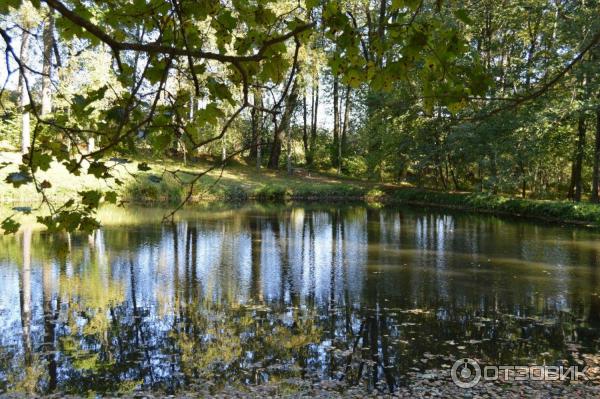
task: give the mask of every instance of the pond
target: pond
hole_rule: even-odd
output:
[[[19,235],[0,238],[0,392],[128,393],[138,390],[167,393],[198,389],[216,392],[225,386],[251,386],[286,381],[335,381],[381,391],[394,391],[416,374],[450,368],[456,358],[470,357],[484,364],[584,364],[598,351],[600,334],[600,234],[596,231],[435,210],[425,210],[405,207],[374,209],[363,206],[306,205],[250,206],[183,211],[173,224],[160,223],[161,209],[135,208],[103,211],[104,227],[90,236],[81,234],[51,234],[26,228]]]

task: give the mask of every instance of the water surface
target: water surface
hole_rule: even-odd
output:
[[[392,390],[406,382],[408,372],[450,367],[456,357],[472,357],[489,364],[575,364],[598,352],[600,331],[600,236],[598,232],[495,218],[407,208],[371,209],[361,206],[336,207],[314,206],[264,207],[252,206],[236,209],[186,210],[174,224],[160,224],[161,209],[133,209],[105,212],[105,226],[93,235],[53,235],[26,229],[17,236],[0,238],[0,393],[9,391],[87,393],[113,393],[147,390],[171,393],[203,386],[216,391],[225,384],[245,386],[289,379],[328,379]]]

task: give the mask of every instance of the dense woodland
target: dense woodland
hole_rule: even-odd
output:
[[[120,183],[111,173],[114,167],[131,159],[179,159],[183,168],[201,158],[219,164],[236,158],[252,168],[282,169],[290,173],[321,171],[391,183],[404,183],[441,190],[481,191],[533,198],[561,198],[598,202],[600,142],[600,2],[593,0],[432,1],[428,0],[272,1],[230,1],[147,0],[98,2],[77,0],[10,1],[0,4],[0,46],[5,53],[0,126],[3,150],[21,151],[25,156],[19,170],[6,179],[12,185],[33,184],[40,193],[53,184],[35,176],[55,161],[64,164],[74,176],[83,173]],[[46,201],[52,217],[40,220],[50,228],[85,228],[93,225],[89,216],[101,201],[117,202],[117,193],[82,192],[80,197],[58,205]],[[180,169],[158,172],[175,176],[192,189],[204,171],[182,177]],[[141,161],[139,170],[149,167]],[[6,231],[15,225],[4,223]]]

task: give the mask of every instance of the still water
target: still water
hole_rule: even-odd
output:
[[[93,235],[56,235],[24,229],[19,235],[0,238],[0,391],[88,393],[115,393],[142,390],[172,393],[202,385],[216,390],[225,385],[248,386],[293,378],[335,380],[392,390],[405,383],[408,371],[448,368],[456,357],[470,357],[492,364],[578,364],[598,352],[600,333],[600,232],[465,214],[407,208],[370,209],[363,206],[293,206],[281,207],[249,207],[183,212],[174,224],[160,224],[160,209],[133,209],[104,211],[105,226]]]

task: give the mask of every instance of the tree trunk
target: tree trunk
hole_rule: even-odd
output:
[[[318,77],[315,84],[313,87],[311,95],[311,130],[309,144],[309,150],[307,158],[307,163],[309,167],[313,165],[314,159],[314,154],[316,149],[317,129],[318,117],[319,95],[319,84]]]
[[[268,167],[272,169],[278,169],[284,132],[285,133],[289,128],[292,116],[297,103],[297,83],[295,79],[290,93],[285,102],[285,109],[281,118],[279,125],[275,127],[273,141],[269,160]]]
[[[332,166],[338,167],[338,174],[339,172],[339,113],[339,79],[337,75],[333,77],[333,116],[334,121],[333,130],[333,137]]]
[[[262,115],[262,112],[255,107],[262,107],[262,96],[260,90],[255,90],[253,94],[253,103],[255,108],[252,108],[251,113],[252,142],[252,145],[250,149],[250,159],[257,159],[259,149],[258,149],[260,138],[259,139],[260,131],[260,127]],[[257,167],[259,167],[259,163],[257,163]]]
[[[291,132],[291,128],[288,123],[288,125],[286,129],[286,142],[287,140],[286,147],[286,164],[287,174],[290,175],[292,174],[292,162],[291,157],[292,147]]]
[[[584,115],[580,114],[578,121],[578,132],[575,152],[572,167],[571,181],[568,198],[578,203],[581,199],[582,189],[582,168],[584,153],[586,128]]]
[[[346,91],[345,99],[343,125],[342,129],[341,142],[341,148],[342,150],[340,155],[342,159],[347,150],[347,135],[349,127],[350,101],[350,94],[351,90],[350,86],[347,86]]]
[[[450,169],[450,173],[454,186],[455,191],[459,191],[460,189],[459,183],[454,170],[451,165]]]
[[[29,152],[29,148],[31,144],[30,123],[30,116],[29,112],[26,108],[29,106],[30,102],[26,72],[25,69],[21,69],[19,77],[20,100],[20,104],[22,115],[21,142],[21,153],[24,154]],[[30,34],[27,30],[23,30],[21,39],[20,60],[23,65],[28,65],[29,47]]]
[[[307,105],[306,92],[306,88],[304,89],[303,98],[303,136],[302,136],[305,159],[307,166],[309,162],[309,139],[308,135],[307,114]]]
[[[43,55],[42,78],[41,101],[41,108],[40,115],[44,116],[52,112],[51,85],[52,66],[54,41],[53,38],[54,20],[51,8],[48,12],[48,16],[43,31],[43,44],[44,48]]]
[[[262,164],[261,156],[262,154],[261,148],[262,144],[262,139],[260,135],[257,138],[256,160],[256,167],[257,171],[260,171]]]
[[[87,153],[91,153],[95,151],[95,140],[93,137],[89,137],[87,141]]]
[[[269,156],[269,160],[267,166],[271,169],[278,169],[279,165],[279,160],[281,152],[281,146],[283,130],[281,126],[283,123],[283,116],[279,126],[275,125],[274,132],[273,142],[271,144],[271,150]],[[275,120],[275,116],[272,118]]]
[[[493,194],[497,194],[498,192],[498,175],[497,158],[497,154],[495,149],[491,152],[490,159],[490,172],[491,176],[492,184],[491,190]]]
[[[387,18],[386,20],[386,16],[387,0],[380,0],[379,14],[378,23],[378,27],[377,32],[378,38],[383,49],[385,39],[385,29]],[[380,67],[384,65],[384,58],[385,56],[382,52],[380,56],[377,60],[377,63]]]
[[[593,179],[592,186],[591,201],[597,203],[599,202],[599,198],[598,194],[600,175],[599,177],[600,171],[599,172],[600,164],[600,104],[596,110],[596,121],[595,144],[594,154],[593,171]]]
[[[224,163],[227,157],[226,142],[226,137],[224,134],[221,139],[221,146],[222,144],[221,153],[221,161]]]

